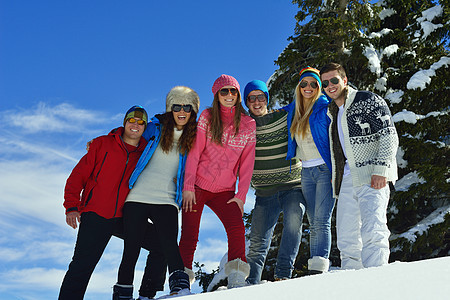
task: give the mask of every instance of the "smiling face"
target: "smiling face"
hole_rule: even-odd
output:
[[[308,100],[309,100],[315,97],[319,90],[317,81],[314,77],[308,76],[306,77],[305,77],[301,80],[300,84],[304,83],[308,83],[307,84],[303,89],[300,85],[300,91],[303,97],[304,98]],[[316,88],[312,88],[311,85],[311,84],[316,85]]]
[[[267,114],[268,113],[267,108],[267,99],[264,100],[266,101],[261,102],[257,99],[252,103],[248,99],[246,103],[248,107],[250,112],[255,116],[262,116]],[[247,97],[248,98],[248,96],[254,96],[263,95],[265,99],[266,98],[265,93],[260,90],[253,90],[253,91],[249,93]]]
[[[145,123],[141,125],[139,125],[137,121],[141,120],[141,118],[135,117],[132,118],[136,120],[136,122],[132,123],[131,124],[130,119],[127,120],[124,127],[124,132],[122,136],[123,140],[128,144],[133,145],[137,145],[140,139],[140,138],[145,130]]]
[[[345,94],[344,92],[347,86],[347,77],[342,78],[337,70],[333,70],[323,74],[321,74],[321,79],[323,84],[324,81],[328,81],[328,86],[324,88],[325,93],[332,99],[333,99],[338,106],[344,105],[345,101]],[[333,84],[331,81],[332,78],[336,78],[339,80],[337,84]]]
[[[191,112],[187,113],[182,109],[178,112],[172,111],[172,113],[175,123],[175,125],[178,130],[182,130],[189,120],[191,115]]]
[[[234,96],[230,91],[226,96],[222,96],[221,92],[219,90],[218,95],[218,97],[220,105],[224,107],[232,107],[236,105],[238,97],[238,96],[237,92]],[[235,89],[235,87],[233,86],[225,86],[220,89]]]

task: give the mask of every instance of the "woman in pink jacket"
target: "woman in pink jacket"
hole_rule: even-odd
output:
[[[213,105],[201,113],[198,122],[196,142],[187,157],[183,195],[183,206],[181,240],[179,244],[180,252],[186,269],[193,282],[192,262],[198,239],[200,219],[205,204],[219,217],[225,228],[228,240],[228,262],[225,266],[225,272],[228,277],[228,288],[243,286],[249,273],[249,266],[246,262],[245,253],[245,230],[242,218],[243,208],[253,172],[255,154],[256,132],[255,120],[246,115],[241,103],[240,86],[234,77],[227,75],[221,75],[214,83],[212,89],[214,96]],[[236,182],[239,176],[238,190],[235,194]]]

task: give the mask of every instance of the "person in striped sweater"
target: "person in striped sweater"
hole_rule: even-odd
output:
[[[247,84],[244,90],[245,103],[256,123],[256,146],[254,170],[251,183],[255,191],[256,199],[252,217],[250,236],[250,244],[247,259],[250,266],[250,274],[246,281],[250,284],[258,284],[261,279],[263,268],[272,237],[274,228],[281,212],[283,212],[283,232],[274,275],[276,280],[290,279],[301,240],[302,226],[302,221],[305,210],[305,202],[301,188],[301,162],[297,159],[286,159],[288,148],[288,131],[287,120],[288,114],[284,109],[268,113],[269,94],[266,84],[259,80],[253,80]]]

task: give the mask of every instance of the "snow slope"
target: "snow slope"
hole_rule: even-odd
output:
[[[306,299],[311,300],[346,300],[359,299],[363,300],[398,299],[428,299],[432,300],[441,299],[450,299],[450,256],[441,258],[406,263],[402,262],[397,262],[381,267],[358,270],[332,271],[326,274],[304,277],[278,282],[270,282],[259,285],[227,290],[221,290],[208,293],[192,295],[177,299],[195,300],[199,299],[232,300],[244,299],[249,300],[261,300],[265,299],[278,300]]]

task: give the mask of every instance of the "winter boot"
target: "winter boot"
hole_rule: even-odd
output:
[[[234,260],[230,261],[225,264],[225,274],[227,275],[228,279],[228,286],[227,284],[228,289],[246,286],[247,285],[245,280],[248,276],[250,272],[250,268],[249,264],[245,262],[238,258]]]
[[[115,300],[133,300],[133,285],[123,285],[117,284],[113,286],[113,295],[112,299]]]
[[[185,273],[187,273],[189,277],[189,282],[191,287],[192,285],[195,281],[195,273],[193,272],[194,271],[185,267],[184,269]]]
[[[170,295],[173,296],[178,295],[178,296],[190,294],[190,290],[189,275],[185,272],[181,270],[176,270],[169,275],[169,279]]]
[[[326,272],[328,272],[329,267],[329,263],[330,261],[326,258],[318,256],[313,256],[312,258],[308,260],[308,275],[313,275],[320,274]]]

